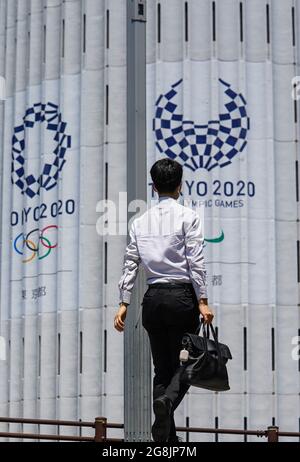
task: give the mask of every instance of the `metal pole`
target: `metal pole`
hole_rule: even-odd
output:
[[[269,426],[267,430],[267,436],[268,442],[278,442],[278,434],[279,428],[276,426]]]
[[[128,204],[133,200],[147,200],[146,180],[147,176],[146,167],[146,0],[127,0],[127,198]],[[151,360],[149,344],[147,335],[141,323],[141,317],[140,313],[142,297],[145,291],[145,277],[141,270],[135,285],[130,305],[128,309],[124,339],[124,436],[125,441],[150,441],[151,413]],[[128,220],[130,216],[128,211]]]
[[[107,419],[103,417],[96,417],[95,422],[95,434],[94,441],[97,442],[105,442],[107,437],[106,428],[107,430]]]

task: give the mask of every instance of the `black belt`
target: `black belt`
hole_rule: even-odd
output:
[[[192,283],[180,283],[170,282],[168,283],[158,283],[148,284],[148,287],[151,288],[155,287],[156,288],[164,288],[168,289],[173,288],[192,288]]]

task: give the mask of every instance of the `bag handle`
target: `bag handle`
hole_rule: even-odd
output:
[[[198,331],[198,335],[200,335],[201,327],[202,327],[204,342],[204,349],[207,354],[208,349],[207,340],[207,334],[205,330],[205,326],[204,321],[202,324],[202,321],[201,321],[197,329]]]
[[[206,351],[208,350],[207,341],[209,337],[209,330],[211,330],[215,344],[217,352],[218,360],[219,365],[221,365],[221,359],[222,357],[220,348],[217,336],[214,328],[212,324],[211,323],[207,325],[207,329],[203,318],[202,318],[198,327],[196,331],[197,334],[197,331],[199,336],[200,334],[201,328],[202,326],[203,338],[204,338],[205,350]]]

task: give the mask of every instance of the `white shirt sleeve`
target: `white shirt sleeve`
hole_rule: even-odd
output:
[[[135,232],[134,222],[133,222],[130,229],[129,234],[130,240],[125,252],[122,271],[123,273],[120,279],[118,286],[120,291],[119,302],[122,302],[130,304],[131,299],[131,295],[135,280],[137,276],[140,262],[141,262],[140,256],[138,250],[136,237]]]
[[[193,218],[192,222],[187,228],[185,234],[185,240],[186,256],[189,268],[189,272],[190,278],[198,300],[205,298],[207,298],[207,288],[206,271],[204,259],[204,239],[201,220],[196,213]]]

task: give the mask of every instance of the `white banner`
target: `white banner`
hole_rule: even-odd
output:
[[[24,314],[34,314],[38,311],[43,312],[56,311],[58,301],[61,309],[77,309],[78,298],[74,288],[77,284],[78,246],[78,191],[79,159],[78,145],[79,121],[75,108],[78,108],[78,76],[68,76],[62,84],[58,81],[47,81],[42,85],[31,87],[27,93],[23,92],[16,93],[15,100],[9,99],[6,103],[6,110],[12,113],[13,126],[11,138],[7,138],[5,171],[11,178],[10,188],[5,189],[5,195],[3,199],[4,215],[7,222],[7,234],[4,240],[3,253],[4,258],[11,261],[11,271],[9,277],[9,283],[13,308],[12,317]]]
[[[268,64],[252,64],[211,61],[212,62],[161,63],[148,66],[148,167],[158,158],[167,156],[181,163],[184,169],[183,186],[183,199],[192,199],[194,207],[198,201],[205,204],[205,223],[206,257],[211,303],[240,304],[244,303],[263,304],[275,303],[274,278],[275,270],[274,220],[273,171],[272,110],[271,88],[267,86],[270,79],[270,69]],[[149,199],[152,193],[149,185]]]

